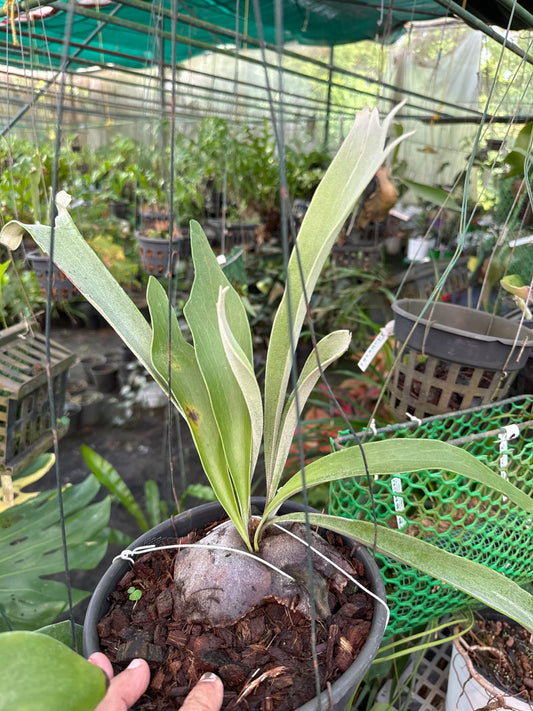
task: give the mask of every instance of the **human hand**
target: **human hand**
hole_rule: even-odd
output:
[[[98,705],[94,711],[127,711],[137,701],[147,688],[150,680],[150,671],[147,662],[142,659],[134,659],[127,668],[115,677],[111,663],[103,653],[97,652],[89,657],[88,661],[102,669],[110,681],[106,695]]]
[[[114,677],[111,663],[103,653],[95,653],[88,658],[90,662],[100,667],[111,681],[106,695],[94,711],[125,711],[140,698],[148,686],[150,677],[149,665],[143,660],[139,659],[133,660],[125,670]],[[223,699],[223,684],[219,677],[211,673],[205,673],[186,698],[184,703],[181,707],[183,711],[220,711]]]

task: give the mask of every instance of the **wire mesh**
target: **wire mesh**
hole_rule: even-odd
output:
[[[531,534],[532,518],[511,502],[487,487],[450,472],[426,470],[376,478],[372,483],[378,523],[434,544],[440,548],[490,567],[520,584],[532,581],[533,538]],[[375,441],[387,438],[414,437],[443,440],[463,447],[483,462],[495,469],[526,494],[533,495],[533,483],[530,472],[533,456],[533,396],[521,396],[460,412],[427,418],[419,422],[408,422],[377,430],[367,441]],[[385,582],[391,613],[387,636],[409,632],[415,628],[473,602],[467,595],[438,580],[382,555],[376,554]],[[365,476],[333,482],[330,487],[329,513],[353,519],[373,520],[371,502]],[[519,437],[508,442],[508,452],[500,452],[500,436],[504,427],[511,424],[519,426]],[[352,436],[340,436],[335,442],[336,448],[355,444]]]

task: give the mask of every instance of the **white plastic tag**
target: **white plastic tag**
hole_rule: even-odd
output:
[[[502,430],[498,435],[500,442],[499,451],[500,449],[500,474],[504,479],[508,479],[507,468],[509,463],[508,450],[508,442],[513,439],[517,438],[520,434],[520,431],[517,425],[509,425],[502,428]]]
[[[391,487],[394,494],[393,498],[395,511],[397,512],[396,518],[397,522],[398,529],[400,530],[406,526],[407,522],[405,518],[399,513],[405,510],[404,500],[402,496],[398,496],[397,494],[402,494],[402,480],[398,477],[394,477],[391,483],[392,487]]]
[[[359,368],[363,373],[367,368],[388,339],[393,334],[394,326],[394,320],[391,320],[382,328],[373,341],[362,356],[358,363]]]

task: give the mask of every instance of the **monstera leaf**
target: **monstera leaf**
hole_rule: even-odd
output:
[[[57,493],[53,490],[40,493],[35,497],[0,514],[0,632],[10,628],[30,630],[50,624],[68,606],[67,589],[63,582],[48,579],[48,576],[64,572],[64,564]],[[91,504],[100,487],[95,477],[91,476],[79,484],[65,487],[63,494],[63,503],[70,569],[91,569],[98,564],[106,552],[109,532],[107,528],[110,511],[110,498]],[[77,604],[90,593],[75,588],[72,592],[73,603]]]

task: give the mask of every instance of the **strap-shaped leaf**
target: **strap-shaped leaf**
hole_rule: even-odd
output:
[[[397,531],[377,526],[377,547],[379,551],[453,586],[533,631],[533,596],[506,577],[486,566],[440,549],[436,546]],[[375,528],[371,522],[355,520],[320,514],[309,514],[310,525],[318,525],[345,535],[349,535],[368,545],[373,545]],[[305,521],[305,514],[288,514],[276,520]]]
[[[298,406],[301,413],[309,396],[321,375],[321,370],[325,370],[330,364],[341,356],[350,347],[351,335],[347,330],[340,330],[327,335],[317,343],[317,354],[313,351],[307,359],[297,382]],[[279,437],[276,447],[276,456],[271,479],[267,478],[267,500],[271,499],[278,486],[298,422],[295,393],[292,392],[285,406],[282,417]],[[321,364],[321,369],[318,367],[317,356]]]
[[[175,313],[171,310],[170,336],[171,348],[171,391],[173,399],[186,419],[207,477],[218,499],[243,537],[248,540],[247,527],[242,523],[227,465],[217,424],[215,420],[208,392],[192,346],[186,342],[181,332]],[[164,289],[155,278],[151,278],[148,285],[147,298],[153,328],[152,355],[152,362],[161,379],[168,380],[169,347],[168,298]]]
[[[150,326],[132,301],[109,272],[81,235],[67,210],[71,197],[62,190],[57,194],[56,203],[58,212],[55,224],[54,247],[54,262],[69,278],[86,298],[103,316],[154,378],[159,382],[159,377],[152,368],[150,356],[151,331]],[[11,221],[3,227],[0,233],[0,242],[13,250],[18,247],[25,232],[29,233],[44,252],[50,252],[51,227],[37,224],[26,224],[16,221]]]
[[[251,481],[258,457],[262,441],[263,429],[263,409],[261,392],[252,366],[248,360],[231,332],[226,316],[225,307],[225,296],[228,290],[227,286],[224,290],[221,287],[217,308],[221,336],[226,355],[234,373],[248,408],[252,429],[252,450],[249,477]]]
[[[99,482],[104,486],[117,498],[120,503],[137,522],[142,531],[147,531],[149,527],[145,516],[128,486],[110,462],[86,445],[82,445],[81,450],[82,456],[92,472]]]
[[[321,271],[342,226],[365,188],[396,144],[407,136],[402,136],[385,147],[389,126],[398,107],[380,124],[377,110],[364,109],[357,114],[353,126],[325,174],[312,199],[301,226],[297,242],[306,295],[310,299]],[[265,461],[267,476],[272,476],[276,455],[275,451],[291,365],[290,340],[289,329],[291,325],[293,343],[297,342],[305,315],[306,308],[297,254],[293,251],[288,266],[286,289],[273,324],[267,356],[265,380]],[[291,319],[289,313],[288,292],[290,296]]]
[[[253,364],[251,333],[245,309],[240,298],[225,276],[199,224],[192,220],[190,240],[195,276],[189,299],[183,310],[192,334],[196,358],[207,388],[214,416],[217,424],[229,471],[233,482],[243,521],[247,521],[249,514],[249,475],[252,447],[252,429],[248,408],[224,348],[218,322],[217,305],[220,288],[230,287],[226,295],[225,311],[230,330],[249,362]]]
[[[440,440],[411,438],[407,439],[393,439],[367,443],[363,445],[366,463],[370,475],[392,476],[401,473],[435,469],[453,472],[484,485],[508,498],[528,513],[533,513],[533,499],[528,496],[465,450]],[[352,446],[317,459],[306,466],[306,486],[309,487],[335,480],[365,475],[365,466],[359,446]],[[300,473],[293,476],[278,492],[265,509],[264,516],[269,518],[283,502],[302,490],[302,478]]]
[[[67,590],[63,582],[42,578],[65,570],[59,523],[57,495],[55,491],[41,492],[34,498],[0,514],[0,605],[15,629],[32,629],[51,623],[68,605]],[[107,547],[107,527],[110,511],[110,497],[94,504],[90,504],[101,487],[93,475],[81,483],[65,488],[63,496],[64,511],[70,564],[72,568],[89,569],[97,565],[104,555]],[[73,603],[77,603],[90,593],[73,589]],[[0,616],[0,631],[7,629]]]

